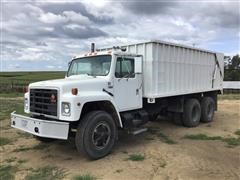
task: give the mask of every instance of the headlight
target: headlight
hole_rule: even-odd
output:
[[[24,106],[25,110],[28,110],[28,99],[26,97],[24,101]]]
[[[62,115],[69,116],[70,116],[71,110],[71,108],[70,103],[66,102],[62,102]]]

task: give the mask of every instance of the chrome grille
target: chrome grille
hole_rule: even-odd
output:
[[[58,101],[57,90],[51,89],[30,89],[30,112],[46,115],[57,116],[57,107]]]

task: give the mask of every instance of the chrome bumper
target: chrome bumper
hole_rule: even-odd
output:
[[[16,112],[12,112],[11,115],[11,127],[30,133],[37,136],[42,137],[58,139],[65,139],[65,141],[68,137],[69,127],[69,123],[64,122],[52,121],[38,119],[25,116],[17,114],[14,113]]]

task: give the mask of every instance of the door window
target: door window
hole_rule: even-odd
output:
[[[115,73],[115,77],[118,78],[122,78],[124,77],[129,78],[133,78],[135,77],[134,70],[134,59],[130,58],[118,57],[117,59]]]

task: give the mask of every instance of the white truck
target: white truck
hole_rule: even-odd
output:
[[[223,73],[223,54],[188,46],[158,41],[150,41],[136,44],[125,45],[119,47],[107,48],[95,50],[93,45],[91,52],[76,56],[71,61],[65,78],[56,80],[43,81],[30,84],[24,96],[24,107],[25,113],[30,113],[30,117],[17,114],[15,112],[11,113],[11,126],[32,134],[41,141],[49,141],[53,139],[60,139],[67,140],[69,136],[74,135],[76,147],[79,152],[87,154],[92,159],[98,159],[105,156],[110,152],[118,138],[118,131],[122,129],[133,134],[137,134],[146,130],[142,125],[151,120],[156,119],[158,115],[170,115],[175,123],[189,127],[196,127],[200,122],[212,122],[214,113],[217,109],[217,94],[222,93]]]

